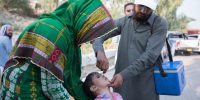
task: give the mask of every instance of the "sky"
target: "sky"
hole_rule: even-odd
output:
[[[196,20],[200,20],[200,10],[199,12],[200,8],[200,0],[184,0],[182,4],[178,9],[177,11],[177,15],[185,14],[186,16],[196,19]]]
[[[177,12],[177,16],[183,14],[187,16],[188,17],[195,19],[197,21],[190,22],[187,27],[190,28],[196,28],[200,29],[200,10],[199,12],[200,8],[200,0],[184,0],[182,4],[178,9]]]

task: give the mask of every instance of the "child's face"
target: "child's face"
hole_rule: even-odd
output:
[[[107,86],[110,84],[110,80],[109,82],[108,78],[101,74],[97,73],[96,73],[93,78],[93,83],[96,87],[103,88],[109,87]]]

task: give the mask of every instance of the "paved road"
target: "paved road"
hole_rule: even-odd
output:
[[[159,100],[200,100],[200,55],[194,55],[190,56],[178,56],[174,57],[174,60],[182,60],[184,62],[185,68],[185,72],[186,82],[187,82],[182,95],[180,96],[163,96],[159,97],[162,98]],[[110,79],[112,78],[114,71],[114,70],[115,69],[111,70],[107,73],[105,75]]]

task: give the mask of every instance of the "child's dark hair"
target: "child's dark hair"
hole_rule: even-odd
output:
[[[125,10],[127,6],[132,5],[134,6],[134,3],[130,3],[132,2],[125,4],[124,6],[124,10]]]
[[[85,92],[90,98],[94,99],[96,96],[90,89],[90,88],[93,84],[93,78],[96,73],[97,75],[97,72],[93,72],[88,75],[87,76],[83,84],[83,87]]]

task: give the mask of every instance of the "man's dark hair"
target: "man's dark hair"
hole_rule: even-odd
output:
[[[93,84],[93,78],[96,73],[97,75],[97,72],[93,72],[88,75],[87,76],[83,84],[83,88],[85,92],[90,98],[94,99],[96,97],[95,93],[93,93],[90,89],[90,88]]]
[[[132,5],[134,6],[134,3],[130,3],[132,2],[125,4],[124,6],[124,10],[125,10],[127,6]]]

